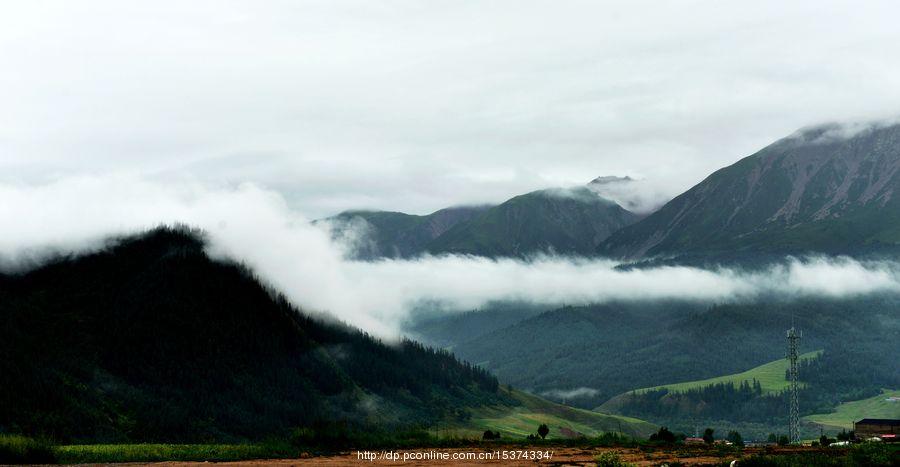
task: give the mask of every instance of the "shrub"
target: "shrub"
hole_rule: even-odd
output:
[[[849,457],[854,465],[862,465],[876,467],[892,465],[891,455],[887,446],[875,443],[863,443],[852,448]]]
[[[622,460],[618,453],[612,452],[605,452],[595,457],[598,467],[627,467],[631,465]]]

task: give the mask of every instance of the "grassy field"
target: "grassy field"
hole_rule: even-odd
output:
[[[465,422],[454,421],[430,430],[431,438],[424,431],[425,441],[436,445],[456,446],[478,443],[484,430],[499,431],[506,442],[524,442],[527,435],[536,433],[539,425],[547,424],[550,429],[548,439],[562,442],[583,436],[595,438],[606,433],[617,433],[636,438],[646,438],[658,428],[654,425],[637,419],[588,411],[557,404],[527,393],[502,388],[499,389],[519,401],[517,406],[487,406],[476,409]],[[298,446],[290,440],[256,444],[130,444],[52,445],[48,443],[14,435],[0,435],[0,464],[33,462],[75,464],[132,462],[190,461],[235,461],[253,459],[277,459],[292,458],[299,455]],[[386,445],[397,444],[387,439]]]
[[[512,408],[504,407],[500,408],[484,407],[473,413],[471,419],[462,426],[458,426],[457,436],[480,436],[484,430],[499,431],[504,438],[520,439],[536,432],[538,426],[545,422],[550,429],[549,439],[571,438],[579,434],[592,437],[607,432],[615,432],[639,438],[645,438],[659,427],[644,421],[628,417],[599,413],[565,406],[519,391],[513,390],[511,395],[521,402],[521,405]]]
[[[788,368],[788,360],[780,359],[756,367],[746,371],[739,373],[702,380],[663,385],[647,388],[636,389],[638,393],[664,388],[674,392],[681,392],[714,384],[732,382],[736,386],[745,380],[751,383],[755,379],[759,381],[764,393],[769,393],[782,391],[788,387],[788,382],[785,378],[785,373]],[[811,359],[821,354],[822,350],[818,350],[800,355],[801,360]]]
[[[900,398],[900,390],[884,390],[880,395],[861,400],[846,402],[839,405],[833,413],[823,414],[816,414],[803,417],[805,421],[836,428],[853,429],[853,422],[865,418],[886,418],[895,419],[900,418],[900,401],[887,401],[890,397]]]
[[[55,456],[53,448],[49,442],[45,440],[38,440],[19,435],[0,433],[0,465],[9,464],[22,464],[51,463],[55,462]]]

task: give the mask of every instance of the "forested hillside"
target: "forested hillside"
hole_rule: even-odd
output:
[[[454,343],[454,353],[493,371],[502,382],[529,389],[539,394],[586,388],[578,398],[569,398],[568,403],[593,408],[617,394],[638,388],[709,378],[738,372],[784,357],[786,345],[784,332],[793,319],[804,334],[801,348],[806,351],[824,348],[826,365],[820,371],[820,385],[837,384],[847,378],[867,388],[896,387],[900,382],[896,363],[882,355],[900,352],[900,297],[890,295],[866,298],[771,300],[710,306],[687,302],[656,303],[634,302],[563,308],[538,315],[471,340]]]
[[[263,286],[242,266],[213,261],[205,254],[201,235],[189,231],[160,229],[137,238],[124,239],[107,251],[76,258],[62,258],[31,272],[0,277],[0,431],[50,436],[60,441],[198,441],[260,439],[295,427],[342,420],[355,424],[424,425],[445,419],[462,420],[468,416],[467,408],[484,404],[507,405],[516,403],[497,392],[498,381],[485,371],[460,361],[444,351],[436,351],[410,341],[389,346],[344,325],[304,315],[277,294]]]
[[[602,405],[599,410],[637,416],[672,426],[687,427],[697,423],[710,423],[723,420],[769,426],[782,426],[786,424],[789,393],[786,387],[777,391],[765,391],[759,380],[737,382],[731,381],[700,385],[687,389],[677,389],[678,385],[666,385],[648,390],[625,393]],[[892,387],[900,381],[896,366],[889,362],[874,365],[858,362],[861,356],[873,357],[877,354],[870,348],[864,353],[838,347],[802,362],[799,371],[802,386],[799,392],[800,415],[832,412],[842,402],[866,399],[880,394],[883,386]],[[786,375],[783,371],[779,378],[786,384]]]

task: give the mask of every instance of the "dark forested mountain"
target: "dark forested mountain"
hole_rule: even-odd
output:
[[[467,407],[510,402],[498,392],[496,378],[447,354],[408,341],[389,346],[344,325],[322,321],[300,313],[277,294],[263,287],[242,267],[210,260],[198,235],[183,231],[157,230],[141,237],[124,240],[110,250],[78,258],[62,259],[27,273],[0,277],[0,431],[52,436],[59,441],[192,441],[258,439],[295,427],[336,420],[393,425],[416,422],[423,424],[464,416]]]
[[[381,257],[408,257],[426,253],[436,254],[449,253],[468,254],[494,257],[505,256],[525,256],[537,253],[551,253],[585,255],[595,254],[600,243],[615,231],[636,221],[638,216],[615,203],[599,196],[586,186],[572,189],[556,189],[542,190],[515,197],[497,206],[448,208],[426,216],[416,216],[393,212],[349,211],[329,219],[336,237],[352,236],[355,243],[355,258],[370,259]]]
[[[824,349],[827,355],[856,362],[848,368],[857,383],[872,388],[900,386],[900,376],[896,362],[881,356],[900,352],[900,297],[892,295],[869,298],[769,300],[712,306],[686,302],[636,302],[561,308],[529,318],[470,340],[454,343],[455,354],[493,371],[501,381],[539,393],[561,392],[581,388],[583,396],[568,402],[593,408],[612,396],[632,389],[707,378],[739,372],[784,357],[786,344],[784,332],[793,319],[804,334],[803,350]]]
[[[415,256],[422,253],[430,243],[456,225],[469,220],[487,210],[491,206],[465,206],[442,209],[425,216],[412,215],[398,212],[376,211],[347,211],[328,219],[335,237],[347,237],[353,244],[353,254],[356,259],[401,258]]]
[[[540,252],[550,252],[560,254],[591,255],[596,251],[598,245],[612,233],[636,221],[639,217],[615,203],[599,196],[587,187],[542,190],[515,197],[463,223],[459,223],[428,245],[427,250],[432,253],[456,253],[489,256],[523,256]]]
[[[643,220],[612,235],[598,250],[603,255],[631,258],[658,256],[678,256],[732,254],[737,251],[783,253],[816,252],[860,254],[872,251],[895,251],[900,243],[900,125],[868,127],[850,134],[848,129],[837,125],[826,125],[800,131],[769,146],[756,153],[714,173]]]
[[[506,328],[521,321],[551,309],[557,308],[557,306],[541,305],[524,302],[498,302],[489,304],[481,309],[449,314],[444,309],[437,313],[430,313],[426,310],[417,310],[404,326],[404,331],[416,340],[430,345],[451,350],[455,344],[475,339],[496,330]]]

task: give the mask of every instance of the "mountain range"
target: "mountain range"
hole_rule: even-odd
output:
[[[174,441],[187,442],[260,440],[296,428],[336,422],[397,428],[411,425],[486,429],[499,419],[521,427],[551,413],[561,424],[563,415],[577,417],[577,427],[644,435],[650,425],[639,420],[567,409],[516,391],[511,385],[589,409],[630,390],[741,372],[783,357],[783,332],[791,317],[806,331],[805,350],[824,350],[804,371],[804,415],[831,410],[840,402],[871,397],[883,388],[900,388],[894,356],[900,349],[900,300],[896,294],[814,299],[764,297],[733,303],[642,301],[542,308],[535,305],[503,304],[461,315],[423,318],[409,324],[408,331],[426,344],[405,340],[389,345],[344,324],[296,308],[239,264],[215,261],[206,254],[204,234],[184,228],[160,228],[138,236],[113,240],[108,248],[82,256],[60,257],[28,272],[0,273],[0,431],[45,436],[64,442]],[[352,257],[361,260],[455,254],[526,258],[540,253],[613,257],[633,261],[737,258],[745,262],[766,255],[821,253],[858,255],[895,253],[900,241],[900,125],[869,126],[852,131],[831,125],[802,130],[718,171],[649,215],[641,216],[598,194],[598,186],[629,180],[601,177],[582,187],[534,191],[493,206],[452,207],[422,216],[394,212],[350,211],[319,222],[354,247]],[[747,417],[767,428],[784,422],[780,405],[749,390],[721,387],[681,396],[658,392],[617,406],[623,416],[646,416],[659,423],[686,422],[671,419],[668,403],[689,419],[695,406],[720,419]]]
[[[599,177],[584,187],[542,190],[518,196],[496,206],[447,208],[426,216],[374,211],[350,211],[328,219],[336,237],[357,233],[354,258],[411,257],[423,254],[464,254],[494,257],[526,257],[540,252],[639,260],[658,258],[752,258],[767,254],[775,255],[816,253],[862,255],[873,253],[898,253],[900,245],[900,125],[870,125],[855,129],[834,124],[803,129],[713,174],[647,216],[638,215],[597,194],[597,187],[611,183],[628,183],[629,178]]]
[[[776,142],[730,166],[717,171],[640,222],[614,233],[597,251],[603,255],[627,258],[700,254],[712,255],[735,252],[805,253],[810,252],[857,254],[869,251],[895,250],[900,242],[900,125],[866,127],[853,133],[840,125],[825,125],[803,130]]]
[[[586,186],[567,189],[551,189],[536,191],[515,197],[495,206],[459,207],[443,209],[423,217],[396,212],[370,211],[349,211],[325,220],[336,238],[352,238],[353,257],[357,259],[373,259],[383,257],[407,258],[425,254],[463,254],[496,257],[524,257],[540,253],[575,255],[593,255],[601,243],[614,232],[638,220],[639,216],[600,196]]]

